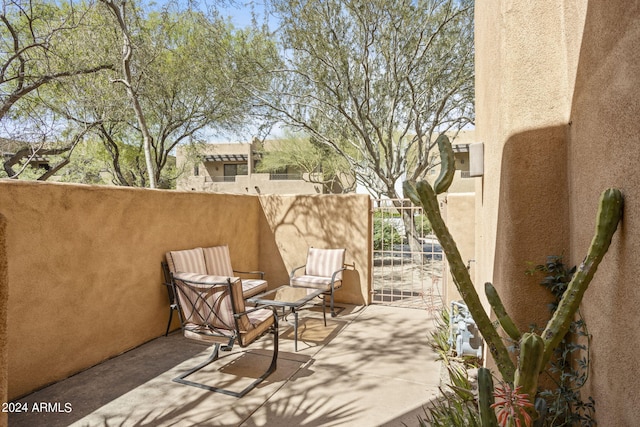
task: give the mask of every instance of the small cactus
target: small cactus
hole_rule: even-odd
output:
[[[523,334],[520,343],[520,352],[517,371],[515,376],[514,383],[515,387],[521,387],[522,392],[527,395],[532,404],[528,411],[531,415],[535,415],[535,409],[533,404],[537,393],[537,387],[539,374],[542,369],[541,367],[544,349],[544,344],[542,339],[538,334],[528,332]]]
[[[478,403],[481,422],[482,427],[497,427],[498,425],[496,415],[492,406],[495,402],[494,395],[494,389],[492,375],[489,369],[482,367],[478,369]]]
[[[518,341],[522,338],[520,332],[515,324],[510,317],[509,317],[495,288],[490,282],[485,282],[485,293],[489,303],[493,309],[496,316],[503,329],[509,336],[513,341]]]
[[[444,134],[441,134],[436,140],[439,150],[441,163],[440,164],[440,171],[439,175],[434,182],[433,188],[436,194],[440,194],[446,192],[450,186],[453,180],[455,172],[455,159],[452,147],[448,137]]]

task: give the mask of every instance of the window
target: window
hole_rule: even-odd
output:
[[[246,164],[225,164],[224,167],[224,176],[227,177],[235,176],[240,175],[247,175],[248,173],[248,165]]]
[[[199,165],[195,165],[194,168],[194,176],[199,176]]]

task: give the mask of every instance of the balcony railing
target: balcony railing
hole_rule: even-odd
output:
[[[213,183],[220,182],[235,182],[236,180],[236,176],[216,176],[212,177],[210,176],[206,176],[205,178],[205,182],[215,182]]]
[[[272,173],[268,176],[270,180],[302,180],[302,174],[298,173],[291,173],[287,174],[279,173]]]
[[[283,181],[302,180],[304,176],[300,173],[269,173],[269,180],[274,181]],[[247,176],[245,175],[234,175],[232,176],[205,176],[205,183],[215,183],[232,182],[236,182],[236,176]],[[257,175],[266,176],[266,174],[255,174]]]

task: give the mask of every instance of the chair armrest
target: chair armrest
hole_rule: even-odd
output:
[[[337,270],[332,274],[331,279],[331,284],[333,285],[334,281],[335,282],[336,275],[343,271],[346,270],[347,267],[345,266],[344,265],[341,269]]]
[[[233,318],[238,319],[242,316],[247,315],[247,314],[255,311],[264,309],[266,308],[271,309],[273,317],[274,317],[274,325],[276,333],[277,333],[278,329],[278,318],[277,309],[275,306],[271,305],[262,305],[257,307],[256,307],[243,311],[245,312],[238,313],[234,313]]]
[[[277,310],[275,306],[266,304],[267,305],[262,305],[248,309],[242,312],[238,313],[234,313],[234,317],[238,318],[249,313],[263,309],[268,308],[275,312],[277,316]]]
[[[243,271],[233,270],[234,273],[247,274],[259,275],[260,277],[260,279],[264,279],[264,274],[266,274],[262,271]]]
[[[290,279],[292,279],[294,276],[295,272],[301,269],[302,268],[306,267],[306,264],[298,267],[296,267],[291,271],[290,275]]]

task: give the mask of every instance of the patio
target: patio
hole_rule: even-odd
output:
[[[322,323],[321,311],[314,309],[301,312],[298,351],[293,351],[293,326],[281,321],[278,369],[267,380],[243,398],[239,399],[175,383],[170,380],[210,355],[207,347],[184,339],[179,331],[152,341],[65,380],[31,394],[18,401],[28,403],[29,413],[9,415],[9,425],[13,427],[43,425],[50,427],[65,426],[199,425],[204,426],[348,426],[416,425],[423,405],[436,395],[440,377],[440,365],[427,343],[433,323],[427,311],[377,305],[349,306],[337,317],[328,319],[326,329]],[[234,348],[234,355],[225,356],[215,364],[215,368],[201,374],[200,380],[236,387],[244,380],[250,380],[255,366],[270,360],[271,337],[264,337],[248,349]],[[33,404],[48,403],[50,412],[32,412]],[[71,410],[65,414],[65,404],[71,404]]]

